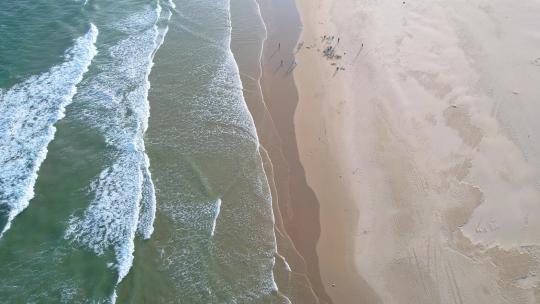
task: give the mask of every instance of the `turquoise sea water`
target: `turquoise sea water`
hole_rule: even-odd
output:
[[[288,303],[274,282],[275,239],[270,195],[259,152],[259,145],[253,121],[246,107],[237,64],[231,50],[231,8],[254,7],[254,0],[228,0],[175,1],[147,0],[114,1],[92,0],[4,0],[0,9],[0,237],[0,303]],[[239,11],[236,18],[256,13],[252,10]]]

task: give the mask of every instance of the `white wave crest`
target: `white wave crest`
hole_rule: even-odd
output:
[[[0,227],[0,239],[10,227],[12,220],[27,207],[34,194],[34,187],[38,174],[39,169],[47,154],[47,147],[54,137],[55,131],[54,124],[63,117],[65,108],[71,101],[76,92],[77,84],[81,81],[97,51],[95,45],[98,33],[97,29],[92,23],[88,32],[76,40],[74,46],[66,51],[63,63],[53,67],[48,71],[40,75],[33,76],[5,91],[0,91],[0,157],[0,207],[7,211],[7,221],[4,227]]]
[[[125,37],[103,51],[106,59],[97,66],[102,72],[87,80],[81,95],[90,110],[85,113],[83,119],[101,132],[110,148],[115,151],[112,157],[113,165],[105,168],[91,186],[94,197],[87,209],[82,213],[71,217],[65,238],[79,244],[100,255],[110,251],[114,253],[116,262],[113,266],[118,272],[118,284],[127,275],[133,263],[135,246],[135,238],[137,234],[144,239],[148,239],[152,235],[156,209],[155,191],[149,168],[150,164],[145,150],[143,137],[148,125],[149,111],[148,92],[150,85],[148,78],[153,65],[152,61],[156,51],[163,42],[167,29],[161,26],[160,21],[166,26],[171,13],[158,6],[147,8],[114,24],[115,29],[120,29]],[[115,299],[114,294],[111,301]]]
[[[102,171],[97,181],[93,182],[92,189],[95,194],[94,200],[90,203],[83,216],[71,218],[66,234],[67,238],[76,241],[100,255],[104,254],[111,247],[118,262],[117,268],[119,275],[119,281],[129,272],[133,258],[132,253],[134,249],[134,239],[139,219],[140,203],[142,196],[142,186],[144,178],[140,165],[141,152],[133,151],[130,153],[126,153],[118,158],[115,164]]]

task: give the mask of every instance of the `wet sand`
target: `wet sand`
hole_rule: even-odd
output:
[[[274,273],[279,290],[289,298],[292,303],[331,303],[323,290],[318,269],[318,260],[315,247],[318,237],[319,228],[318,217],[318,205],[315,196],[306,183],[303,169],[300,165],[294,132],[293,119],[297,101],[297,94],[292,75],[293,54],[301,29],[296,9],[292,0],[272,1],[263,0],[257,1],[246,0],[232,3],[232,18],[233,24],[232,49],[240,69],[246,102],[254,119],[261,144],[261,155],[272,193],[278,254]]]
[[[372,2],[317,0],[297,0],[304,27],[294,77],[298,88],[299,101],[294,120],[301,162],[305,169],[308,185],[313,189],[320,204],[321,235],[317,248],[323,285],[334,303],[540,303],[540,150],[539,116],[540,50],[540,6],[532,0],[515,5],[501,1],[458,1]],[[323,50],[332,46],[327,58]]]
[[[266,106],[275,130],[276,139],[268,145],[268,150],[274,166],[277,199],[285,228],[293,241],[296,248],[306,262],[306,271],[311,284],[321,303],[331,303],[320,278],[318,258],[316,250],[316,245],[320,234],[318,201],[313,191],[307,184],[304,170],[300,162],[293,119],[297,104],[298,97],[292,73],[296,67],[296,61],[294,55],[301,30],[301,23],[294,1],[288,0],[271,1],[265,0],[260,0],[261,11],[268,33],[262,58],[263,74],[261,80],[262,90]],[[312,303],[307,300],[299,303]]]

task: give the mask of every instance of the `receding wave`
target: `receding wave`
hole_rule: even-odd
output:
[[[48,71],[40,75],[34,76],[0,93],[0,159],[0,238],[9,229],[13,219],[27,207],[34,194],[34,187],[38,174],[39,169],[47,154],[47,146],[54,137],[55,131],[54,124],[64,116],[65,107],[70,103],[77,90],[77,86],[87,71],[96,52],[95,44],[98,33],[97,29],[92,23],[89,30],[84,36],[76,40],[74,46],[65,52],[64,63],[54,66]]]

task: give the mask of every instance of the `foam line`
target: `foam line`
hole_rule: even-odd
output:
[[[214,236],[217,222],[217,220],[219,216],[221,209],[222,200],[221,199],[217,199],[216,201],[216,205],[215,210],[216,208],[215,214],[212,225],[211,234],[211,236]]]
[[[157,50],[164,41],[171,13],[167,6],[163,10],[159,3],[154,7],[148,6],[114,24],[114,28],[122,33],[121,38],[103,50],[104,58],[97,66],[101,72],[86,81],[80,95],[90,109],[84,113],[82,118],[102,133],[110,149],[114,151],[111,156],[111,165],[105,168],[92,184],[90,190],[94,196],[86,210],[73,214],[65,234],[65,238],[100,255],[110,250],[114,253],[116,262],[110,265],[118,272],[117,285],[127,275],[133,265],[136,235],[146,239],[152,237],[156,208],[155,190],[151,177],[149,160],[145,152],[144,135],[148,127],[149,109],[148,92],[150,88],[149,75],[153,66],[153,59]],[[111,297],[111,303],[117,298],[114,293]]]
[[[0,120],[0,206],[8,212],[5,226],[1,227],[0,238],[5,234],[14,218],[24,210],[34,196],[34,186],[37,179],[40,166],[47,156],[47,146],[54,138],[56,129],[53,125],[64,117],[65,107],[70,104],[77,91],[77,85],[83,78],[97,52],[95,45],[99,30],[92,23],[88,32],[76,40],[74,46],[66,50],[63,63],[53,67],[48,71],[40,75],[33,76],[5,91],[0,91]]]

